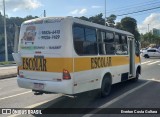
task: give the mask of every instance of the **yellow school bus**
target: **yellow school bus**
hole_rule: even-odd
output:
[[[19,87],[31,89],[37,94],[46,93],[60,93],[73,95],[79,93],[93,90],[98,89],[103,97],[109,95],[112,83],[113,84],[121,82],[131,79],[137,80],[141,72],[141,68],[139,50],[139,44],[138,42],[131,33],[113,28],[104,26],[97,24],[85,21],[71,17],[48,17],[44,18],[41,18],[25,21],[21,26],[19,41],[19,48],[18,53],[13,53],[13,56],[18,65],[18,72],[17,79]],[[27,42],[31,40],[31,43]]]

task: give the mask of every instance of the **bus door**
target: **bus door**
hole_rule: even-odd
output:
[[[128,43],[129,57],[129,78],[130,78],[135,76],[135,39],[132,37],[128,37]]]

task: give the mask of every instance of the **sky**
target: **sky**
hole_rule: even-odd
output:
[[[102,12],[105,17],[105,0],[5,0],[6,6],[6,15],[8,15],[8,17],[25,17],[28,15],[43,17],[43,11],[46,10],[46,15],[50,17],[51,16],[78,16],[76,17],[84,16],[89,17],[94,16]],[[139,32],[141,33],[145,33],[154,28],[160,29],[160,0],[106,0],[106,15],[107,17],[112,14],[113,14],[117,15],[117,19],[116,22],[118,22],[123,18],[128,16],[133,18],[137,20],[138,28]],[[0,10],[3,15],[3,7],[2,2],[4,0],[0,0]],[[129,14],[134,12],[139,12],[135,14]],[[154,10],[149,10],[149,9],[153,9]],[[146,12],[141,12],[141,11],[145,11]],[[125,15],[123,14],[127,14],[128,15]]]

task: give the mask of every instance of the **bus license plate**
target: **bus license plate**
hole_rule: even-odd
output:
[[[34,83],[34,89],[39,90],[45,89],[44,88],[44,84],[40,83]]]

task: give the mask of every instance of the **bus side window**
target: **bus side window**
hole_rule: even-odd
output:
[[[114,43],[114,34],[111,32],[106,32],[106,37],[105,42],[110,43]]]
[[[122,51],[121,50],[120,42],[120,38],[119,34],[115,34],[115,39],[114,37],[115,43],[115,48],[116,54],[121,55]]]
[[[122,38],[122,46],[121,44],[122,48],[123,55],[127,55],[128,54],[128,50],[127,37],[126,35],[122,35],[121,40]]]
[[[114,38],[115,44],[119,44],[120,42],[119,35],[117,34],[116,33]]]
[[[96,30],[95,29],[85,28],[85,35],[86,41],[95,42],[96,42]]]
[[[94,29],[86,27],[85,30],[85,37],[84,48],[83,46],[84,50],[84,54],[87,55],[94,55],[98,54],[97,43],[96,33],[96,29],[92,28]]]
[[[127,36],[123,35],[122,34],[121,40],[122,38],[122,44],[127,44]]]
[[[126,39],[127,38],[123,35],[119,34],[115,34],[115,39],[116,53],[118,55],[127,55],[128,53],[128,47]]]
[[[139,56],[140,54],[140,45],[139,41],[135,40],[135,52],[136,56]]]
[[[97,37],[98,35],[98,39],[99,53],[101,55],[106,55],[105,46],[105,45],[104,41],[106,37],[105,36],[105,32],[103,31],[98,30]]]
[[[85,39],[84,32],[84,28],[76,26],[76,28],[75,26],[73,30],[74,36],[73,34],[74,41],[84,41]]]
[[[106,34],[106,39],[104,40],[105,44],[105,48],[107,56],[108,55],[114,55],[115,53],[114,40],[114,36],[113,32],[111,32],[107,31]]]
[[[115,54],[114,41],[114,34],[113,33],[108,31],[109,32],[102,31],[98,31],[98,41],[99,45],[98,43],[99,47],[99,54],[102,55],[111,55]]]
[[[74,44],[75,52],[76,50],[77,54],[81,54],[80,55],[84,53],[83,50],[83,44],[85,40],[84,29],[83,27],[74,26],[73,29],[73,36]]]
[[[89,28],[82,25],[83,26],[79,25],[74,25],[73,28],[73,34],[74,46],[75,50],[78,55],[95,55],[98,53],[97,44],[96,31],[97,30],[93,28]]]

